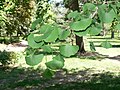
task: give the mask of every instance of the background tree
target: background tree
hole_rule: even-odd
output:
[[[8,36],[9,34],[11,39],[12,39],[12,35],[16,36],[17,33],[17,37],[20,33],[20,37],[22,35],[23,37],[28,34],[28,33],[30,30],[30,24],[33,19],[32,19],[34,15],[34,12],[33,12],[35,8],[35,1],[33,0],[3,0],[0,2],[1,4],[1,8],[0,8],[2,12],[5,15],[2,15],[2,18],[5,18],[5,20],[2,20],[1,23],[4,21],[4,28],[2,25],[1,30],[3,31],[4,29],[5,34],[4,32],[4,36],[6,35]]]
[[[79,12],[80,11],[79,6],[78,0],[64,0],[65,4],[66,7],[74,11],[78,11]],[[75,36],[76,40],[76,45],[80,46],[79,47],[79,53],[85,53],[84,44],[83,37],[77,36],[78,35]]]

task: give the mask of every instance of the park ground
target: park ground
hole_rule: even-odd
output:
[[[1,44],[0,49],[6,49],[16,51],[14,52],[18,53],[18,61],[14,65],[10,65],[7,67],[0,67],[0,90],[120,90],[120,41],[118,38],[112,39],[111,39],[108,37],[103,38],[100,36],[96,36],[88,39],[85,38],[84,37],[86,50],[90,52],[89,45],[89,43],[88,42],[92,40],[95,44],[96,48],[96,52],[90,53],[87,54],[89,55],[83,56],[77,57],[77,56],[65,59],[65,65],[63,69],[57,72],[53,78],[49,79],[42,77],[42,73],[46,67],[45,66],[44,64],[46,60],[43,60],[43,62],[37,66],[33,67],[26,65],[24,57],[24,51],[26,47],[20,46],[14,45],[16,46],[10,45]],[[113,46],[112,48],[108,49],[107,49],[100,47],[100,43],[105,40],[105,38],[109,41],[110,41]],[[53,57],[50,55],[49,55],[45,57],[49,59]]]

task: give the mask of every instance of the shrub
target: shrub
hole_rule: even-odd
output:
[[[17,60],[17,54],[14,52],[8,52],[4,50],[5,51],[0,51],[0,61],[3,66],[5,66],[11,64],[15,64]]]

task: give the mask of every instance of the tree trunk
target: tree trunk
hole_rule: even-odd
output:
[[[79,52],[81,53],[85,53],[84,44],[83,37],[80,37],[76,35],[76,45],[80,46],[79,47]]]
[[[76,45],[80,46],[79,47],[79,53],[85,53],[84,44],[83,37],[80,37],[76,35]],[[79,7],[78,0],[71,0],[71,2],[69,4],[69,8],[74,11],[79,11]]]
[[[111,37],[113,40],[114,36],[114,31],[112,29],[111,33]]]

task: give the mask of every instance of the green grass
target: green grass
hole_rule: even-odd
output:
[[[57,72],[56,76],[49,80],[42,77],[41,74],[42,71],[38,69],[39,70],[35,70],[28,68],[30,69],[22,68],[8,68],[4,70],[6,71],[0,69],[0,81],[1,81],[0,85],[0,89],[3,90],[115,90],[119,90],[120,86],[120,76],[117,74],[109,72],[103,71],[97,72],[89,68],[90,69],[86,69],[80,70],[76,72],[68,73],[64,70]],[[3,67],[2,69],[4,69]]]
[[[0,66],[0,90],[120,90],[120,62],[119,57],[120,51],[119,47],[114,47],[109,49],[105,49],[101,47],[96,47],[96,53],[98,53],[98,55],[96,56],[85,56],[77,57],[65,58],[65,65],[63,69],[63,70],[58,71],[53,78],[49,79],[46,79],[42,77],[42,73],[46,67],[45,66],[46,58],[44,58],[43,62],[37,66],[35,67],[31,67],[25,64],[24,55],[23,53],[19,53],[18,57],[19,57],[18,61],[14,66],[4,67]],[[88,39],[85,38],[85,42],[86,50],[89,51],[90,51],[88,42],[92,40],[93,41],[95,42],[95,45],[100,45],[101,41],[104,41],[103,37],[96,36]],[[107,38],[113,45],[120,45],[120,41],[117,39],[109,39],[108,37],[110,36],[107,36]],[[51,60],[52,59],[52,55],[48,55],[47,57],[47,61]]]

